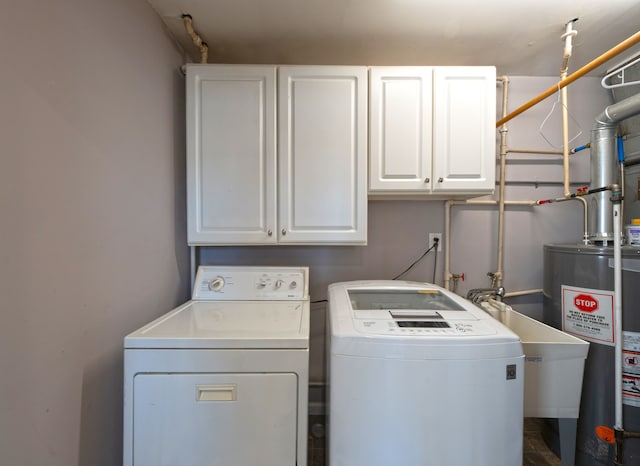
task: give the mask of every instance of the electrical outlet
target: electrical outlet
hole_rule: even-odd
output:
[[[438,244],[437,251],[440,252],[442,251],[442,243],[443,245],[442,233],[429,233],[429,238],[428,236],[429,242],[429,246],[432,246],[435,238],[438,238]]]

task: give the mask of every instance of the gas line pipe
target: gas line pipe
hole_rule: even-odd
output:
[[[559,88],[562,89],[614,57],[640,42],[640,30],[627,39],[623,41],[578,70],[566,77],[566,79],[559,82],[526,103],[501,119],[496,122],[496,128],[500,126],[557,92]]]

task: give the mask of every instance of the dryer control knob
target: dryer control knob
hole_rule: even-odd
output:
[[[279,279],[275,283],[275,287],[276,289],[280,289],[284,283],[284,281]]]
[[[294,289],[298,286],[297,285],[296,281],[292,281],[290,284],[290,288],[293,289]]]
[[[225,283],[224,278],[220,276],[217,276],[209,282],[209,289],[212,291],[219,291],[224,287]]]

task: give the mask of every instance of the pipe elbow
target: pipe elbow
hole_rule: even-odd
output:
[[[609,107],[608,107],[595,118],[595,122],[592,130],[599,130],[615,128],[617,124],[614,119],[610,116],[608,111]]]

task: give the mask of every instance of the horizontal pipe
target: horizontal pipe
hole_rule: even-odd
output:
[[[640,94],[635,94],[623,100],[610,105],[598,116],[596,118],[596,122],[593,129],[596,130],[601,129],[616,128],[620,122],[636,115],[640,112]]]
[[[587,144],[577,147],[571,150],[571,153],[574,154],[580,151],[591,148],[590,147],[590,143],[587,143]]]
[[[533,289],[529,290],[524,290],[509,292],[505,293],[504,297],[506,298],[511,297],[524,296],[526,295],[539,294],[543,293],[543,289]]]
[[[509,153],[535,154],[548,155],[563,155],[562,151],[545,150],[531,149],[518,149],[508,148],[507,151]]]
[[[460,201],[452,200],[451,203],[457,205],[485,205],[489,206],[498,204],[498,200],[470,200]],[[520,206],[533,206],[537,205],[537,201],[524,200],[522,201],[504,201],[505,205]]]
[[[536,97],[496,122],[496,127],[499,127],[510,120],[562,89],[601,65],[610,59],[614,57],[640,42],[640,30],[627,39],[570,75],[565,79],[560,81]]]

